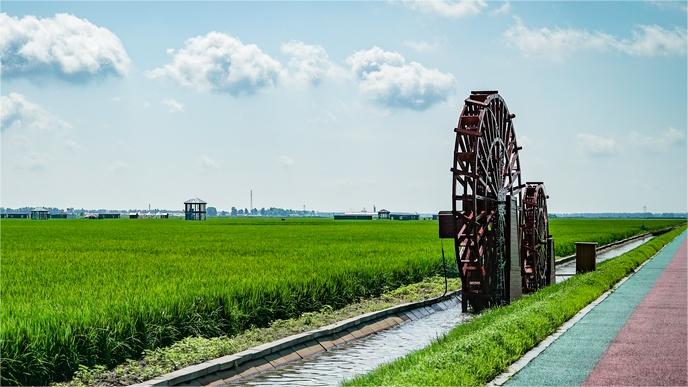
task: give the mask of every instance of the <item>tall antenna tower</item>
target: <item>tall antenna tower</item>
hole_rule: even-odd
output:
[[[252,211],[253,207],[253,197],[252,188],[250,191],[250,206],[249,211]]]

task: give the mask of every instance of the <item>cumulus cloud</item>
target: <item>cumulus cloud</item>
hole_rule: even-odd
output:
[[[191,38],[186,41],[184,47],[178,50],[170,50],[172,62],[148,72],[148,76],[152,78],[169,78],[183,86],[199,91],[209,91],[239,95],[253,94],[260,89],[273,86],[277,83],[283,68],[280,63],[265,53],[254,44],[245,44],[235,37],[220,32],[211,32],[207,34]]]
[[[515,18],[516,23],[504,33],[505,39],[527,56],[545,56],[559,60],[577,51],[586,50],[596,50],[600,51],[605,50],[611,45],[614,40],[612,36],[599,32],[591,32],[584,30],[553,28],[555,29],[543,28],[530,28],[525,25],[520,18]]]
[[[368,50],[359,51],[350,56],[347,61],[358,80],[361,91],[379,103],[392,108],[407,108],[417,110],[424,110],[439,102],[443,101],[454,91],[455,81],[453,75],[434,69],[429,69],[416,62],[406,62],[404,57],[398,53],[385,51],[378,47],[374,47]]]
[[[305,82],[315,85],[319,83],[326,78],[343,76],[344,72],[330,61],[329,57],[326,51],[322,46],[316,45],[310,45],[300,41],[291,41],[281,46],[281,51],[290,57],[288,64],[289,74],[289,78]]]
[[[45,171],[50,163],[50,161],[45,154],[39,154],[32,151],[26,154],[20,155],[14,164],[14,167],[19,170],[23,170],[35,172]]]
[[[505,0],[503,4],[493,11],[492,12],[493,15],[506,15],[510,13],[511,13],[511,3],[509,0]]]
[[[202,153],[199,157],[199,163],[203,169],[209,170],[210,169],[217,169],[219,165],[218,164],[218,163],[207,155]]]
[[[49,112],[39,105],[28,100],[21,94],[12,92],[6,96],[0,96],[0,129],[3,131],[11,129],[62,129],[71,127],[71,125]]]
[[[593,156],[607,156],[615,154],[618,150],[618,144],[614,138],[584,133],[577,134],[577,140],[579,148],[586,153]]]
[[[631,134],[631,141],[636,145],[649,150],[659,152],[665,151],[674,146],[681,145],[686,145],[686,131],[681,131],[672,127],[670,127],[652,136],[642,134],[635,132]]]
[[[72,139],[68,138],[64,140],[64,144],[67,148],[70,151],[75,153],[81,150],[82,149],[81,145]]]
[[[688,6],[685,1],[679,1],[657,0],[646,0],[646,3],[653,5],[658,8],[666,10],[677,11],[683,13],[688,13]]]
[[[285,155],[281,155],[279,158],[279,164],[283,166],[284,167],[290,167],[294,165],[295,164],[295,160],[294,159],[290,157]]]
[[[131,61],[119,38],[109,30],[95,25],[88,21],[69,14],[59,13],[53,17],[41,18],[26,16],[18,18],[0,12],[0,55],[2,59],[1,71],[3,76],[13,76],[37,74],[52,74],[68,80],[88,80],[100,75],[111,74],[121,76],[126,75]]]
[[[617,49],[627,54],[641,56],[662,56],[685,55],[688,42],[688,32],[684,29],[678,28],[670,29],[666,29],[656,25],[644,25],[636,27],[633,33],[633,38],[617,42]]]
[[[556,60],[562,60],[580,51],[596,51],[600,52],[615,51],[630,55],[643,56],[662,56],[685,55],[688,42],[688,31],[679,28],[669,29],[654,25],[650,26],[638,26],[633,30],[631,39],[622,39],[603,32],[569,28],[531,28],[525,25],[520,18],[515,18],[515,24],[503,33],[506,40],[528,57],[544,57]]]
[[[111,172],[119,172],[125,170],[129,168],[129,165],[126,163],[118,160],[113,162],[107,166],[107,170]]]
[[[440,43],[436,41],[435,42],[417,41],[407,41],[409,40],[403,42],[404,45],[420,53],[423,53],[436,51],[440,48]]]
[[[394,66],[396,67],[405,65],[405,58],[399,53],[385,51],[376,46],[368,50],[359,51],[347,58],[347,64],[349,64],[357,77],[362,78],[368,73],[380,71],[383,66]]]
[[[402,0],[403,4],[412,9],[425,13],[437,15],[452,18],[456,18],[480,14],[487,5],[487,0]]]
[[[310,124],[327,125],[333,124],[333,123],[337,122],[337,116],[333,112],[329,110],[325,110],[320,114],[316,116],[308,118],[306,122]]]
[[[174,113],[183,112],[184,110],[184,105],[179,102],[175,100],[170,98],[171,99],[165,99],[161,100],[161,104],[167,108],[170,113]]]

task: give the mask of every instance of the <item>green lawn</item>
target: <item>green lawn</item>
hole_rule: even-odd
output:
[[[441,260],[436,221],[337,221],[322,219],[214,219],[203,222],[187,222],[180,220],[60,220],[38,221],[4,219],[0,221],[2,250],[2,313],[0,317],[2,383],[41,384],[69,378],[79,364],[112,366],[126,359],[140,356],[143,349],[160,347],[192,335],[209,337],[237,333],[251,326],[264,326],[278,318],[289,318],[330,305],[336,309],[360,298],[378,295],[384,290],[417,281],[439,271]],[[573,241],[583,239],[604,243],[671,224],[669,220],[556,220],[551,221],[559,256],[573,251]]]

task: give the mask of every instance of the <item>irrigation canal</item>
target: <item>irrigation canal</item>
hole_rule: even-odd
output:
[[[600,253],[597,256],[596,262],[599,263],[623,254],[651,240],[655,236],[649,235],[644,236],[644,237],[616,246],[615,247]],[[558,283],[567,279],[576,273],[576,264],[575,260],[574,260],[556,265],[556,282]]]
[[[457,297],[451,300],[456,307],[436,312],[360,339],[343,344],[316,355],[288,363],[281,367],[247,378],[237,380],[227,384],[233,384],[253,386],[336,385],[345,380],[367,373],[382,364],[386,363],[429,345],[432,341],[445,334],[458,325],[469,319],[471,314],[461,314],[460,301]],[[647,236],[606,250],[597,255],[597,262],[601,262],[618,256],[650,240],[654,236]],[[575,261],[557,265],[557,282],[564,281],[575,273]]]

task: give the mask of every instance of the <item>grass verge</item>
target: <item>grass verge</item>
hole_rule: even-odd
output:
[[[219,357],[239,352],[246,349],[295,334],[305,332],[326,325],[366,313],[380,310],[405,303],[418,301],[442,295],[445,289],[444,277],[434,276],[420,282],[400,287],[384,293],[378,297],[360,300],[343,308],[335,310],[330,307],[326,307],[317,312],[306,313],[297,318],[281,320],[277,320],[267,327],[251,329],[230,337],[225,336],[213,338],[191,337],[182,340],[168,347],[145,351],[141,360],[128,360],[110,370],[106,366],[80,367],[70,382],[57,384],[61,386],[107,385],[126,385],[138,383],[175,370]],[[460,286],[460,279],[451,277],[448,281],[448,290],[458,290]]]
[[[552,333],[561,325],[652,256],[665,245],[686,230],[685,225],[656,238],[621,256],[598,265],[597,271],[573,277],[565,282],[551,286],[530,296],[521,299],[507,306],[490,310],[480,316],[456,328],[429,346],[391,363],[382,366],[368,374],[347,382],[347,386],[393,385],[440,385],[465,386],[484,385],[505,370],[511,364]]]

